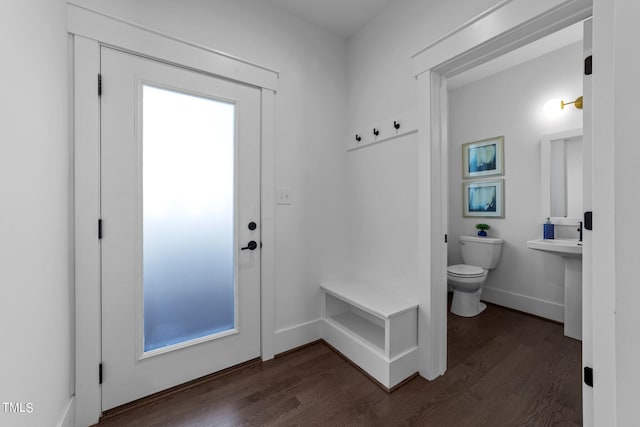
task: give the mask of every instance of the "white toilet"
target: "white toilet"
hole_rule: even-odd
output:
[[[450,265],[447,269],[447,280],[454,292],[451,310],[453,314],[465,317],[474,317],[486,309],[486,305],[480,301],[483,286],[489,270],[495,268],[500,260],[503,240],[498,238],[459,236],[459,242],[461,247],[462,257],[465,264]]]

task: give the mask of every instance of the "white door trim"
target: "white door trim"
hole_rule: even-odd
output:
[[[72,4],[68,4],[68,29],[73,38],[73,70],[73,110],[75,233],[75,293],[76,425],[91,425],[98,422],[101,412],[101,390],[98,381],[98,367],[101,361],[100,245],[97,236],[97,223],[100,213],[100,105],[97,93],[97,77],[100,71],[100,45],[107,45],[150,58],[262,88],[261,105],[261,222],[262,239],[261,282],[261,355],[263,360],[270,360],[274,354],[274,315],[275,277],[273,188],[274,182],[274,137],[275,97],[278,76],[277,72],[213,50],[125,22]]]
[[[431,380],[446,371],[446,327],[447,323],[446,302],[446,245],[440,246],[447,231],[447,213],[439,204],[447,204],[448,200],[441,195],[448,194],[447,170],[438,166],[446,163],[448,142],[446,132],[448,120],[446,107],[447,103],[446,78],[478,65],[567,26],[587,18],[592,15],[592,2],[588,0],[545,0],[537,2],[526,0],[504,0],[413,55],[413,74],[417,81],[420,123],[418,137],[419,187],[418,259],[430,261],[420,264],[418,275],[420,306],[419,338],[421,353],[419,368],[421,375]],[[594,399],[594,410],[599,402]]]
[[[418,262],[418,288],[416,292],[419,302],[418,332],[419,354],[418,368],[420,375],[430,380],[444,374],[446,370],[447,350],[447,285],[446,276],[447,248],[445,240],[448,204],[447,191],[447,149],[446,126],[442,126],[443,120],[447,120],[446,82],[438,73],[427,71],[417,78],[419,95],[418,114],[419,120],[418,147],[418,259],[429,262]]]
[[[99,72],[99,44],[95,41],[76,36],[74,40],[73,99],[74,117],[74,193],[75,215],[75,351],[76,367],[75,371],[76,425],[91,425],[97,422],[101,412],[101,393],[98,367],[101,360],[101,337],[100,244],[97,238],[97,221],[100,215],[100,132],[99,101],[97,95],[97,76]]]
[[[465,23],[453,31],[422,49],[413,55],[413,75],[417,77],[422,73],[431,70],[437,71],[447,77],[457,74],[554,32],[591,16],[592,0],[540,0],[533,2],[529,0],[504,0]]]
[[[67,9],[68,32],[75,35],[80,35],[90,39],[99,41],[101,44],[115,47],[178,65],[182,67],[209,73],[262,88],[277,90],[278,72],[274,70],[214,49],[173,36],[118,18],[68,2]]]
[[[593,302],[598,300],[594,298],[593,276],[594,270],[594,247],[593,234],[585,229],[583,233],[582,281],[582,366],[594,367],[594,317]],[[583,99],[584,97],[582,138],[583,154],[583,208],[584,212],[593,210],[594,181],[593,180],[594,159],[593,138],[594,107],[593,100],[593,75],[585,76],[583,78]],[[583,382],[582,387],[583,415],[583,426],[593,426],[595,422],[594,411],[594,389]],[[592,18],[584,21],[583,34],[583,54],[585,58],[592,53],[593,25]],[[599,423],[605,425],[614,425],[602,419]],[[599,259],[595,270],[601,268]],[[602,403],[598,401],[598,406],[602,408]]]

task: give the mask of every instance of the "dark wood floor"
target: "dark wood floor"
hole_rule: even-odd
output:
[[[129,411],[100,423],[100,427],[113,426],[262,426],[266,425],[303,426],[574,426],[582,425],[581,394],[581,342],[564,337],[561,325],[489,304],[483,315],[470,319],[449,315],[448,332],[448,369],[445,375],[431,382],[419,377],[389,395],[323,343],[319,343],[268,362],[253,365],[153,403]]]

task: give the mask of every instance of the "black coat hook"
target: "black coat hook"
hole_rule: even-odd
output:
[[[355,137],[356,141],[359,142],[360,142],[362,138],[361,137],[360,135],[356,134]]]
[[[373,134],[376,136],[380,135],[379,134],[379,130],[375,128],[373,128]]]
[[[394,121],[393,124],[394,127],[397,131],[400,127],[400,123],[396,121]]]

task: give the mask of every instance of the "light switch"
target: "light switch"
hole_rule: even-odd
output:
[[[293,194],[291,189],[287,188],[278,188],[276,192],[276,203],[280,205],[289,205],[293,204]]]

